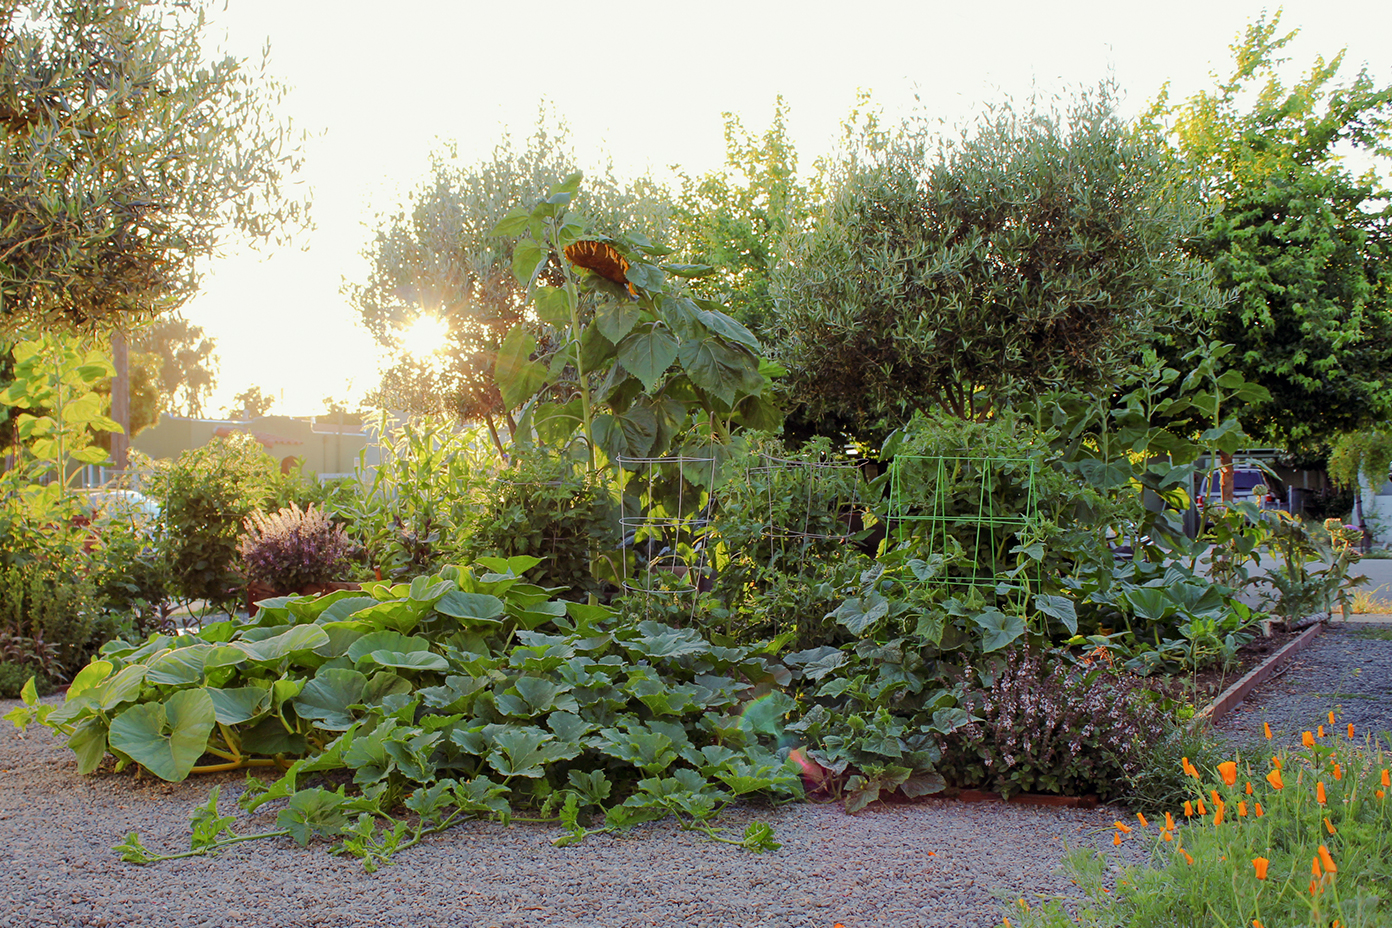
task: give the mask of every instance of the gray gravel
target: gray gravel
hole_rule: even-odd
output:
[[[1358,740],[1392,731],[1392,639],[1392,623],[1335,622],[1286,665],[1284,670],[1255,689],[1238,708],[1218,723],[1217,732],[1237,746],[1256,746],[1265,751],[1262,722],[1270,723],[1276,742],[1297,745],[1302,732],[1327,722],[1327,713],[1333,709],[1338,720],[1337,731],[1342,735],[1348,722],[1354,723]]]
[[[367,875],[358,863],[279,839],[238,845],[219,855],[140,867],[122,863],[109,848],[136,829],[149,848],[168,852],[188,849],[188,814],[221,782],[225,812],[241,789],[242,776],[226,773],[176,785],[109,773],[79,777],[71,752],[41,727],[20,736],[8,722],[0,722],[0,926],[146,926],[150,928],[241,928],[245,926],[469,926],[659,926],[753,928],[891,928],[1000,925],[1001,901],[1058,894],[1072,887],[1057,871],[1065,847],[1092,846],[1112,854],[1110,822],[1123,814],[1111,809],[1073,810],[942,800],[885,807],[847,816],[837,806],[809,805],[731,811],[722,822],[737,831],[753,818],[772,822],[783,849],[757,856],[683,832],[668,822],[648,825],[622,837],[596,836],[575,848],[553,848],[554,826],[467,823],[404,853],[396,865]],[[238,810],[238,831],[273,828],[273,814],[247,816]],[[0,714],[15,704],[0,699]]]

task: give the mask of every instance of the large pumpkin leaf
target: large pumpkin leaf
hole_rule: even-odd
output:
[[[329,644],[329,637],[318,625],[297,625],[276,636],[253,642],[242,642],[240,646],[251,660],[260,663],[272,663],[297,653],[309,652]]]
[[[206,690],[199,688],[178,691],[163,703],[145,703],[129,707],[112,721],[109,736],[110,746],[164,780],[175,782],[185,779],[205,750],[209,735],[216,720],[215,705]]]
[[[366,675],[354,670],[339,668],[321,668],[316,674],[291,701],[296,713],[302,718],[315,720],[322,728],[338,731],[346,730],[352,725],[353,719],[347,707],[360,703],[368,681]]]
[[[378,631],[363,636],[353,643],[346,652],[348,658],[356,662],[376,650],[389,650],[407,652],[428,650],[430,645],[428,639],[416,636],[407,636],[395,631]]]
[[[438,612],[451,617],[492,624],[501,624],[500,620],[504,613],[504,601],[494,595],[467,592],[456,590],[447,594],[435,603],[434,608]]]
[[[533,726],[508,727],[496,732],[492,738],[492,749],[487,756],[488,763],[504,777],[519,776],[537,779],[545,774],[545,765],[558,761],[573,758],[581,753],[582,745],[557,742],[551,733]]]
[[[269,712],[271,708],[271,692],[269,686],[253,686],[248,686],[224,689],[211,687],[206,690],[213,703],[217,722],[226,725],[234,725],[252,721]]]
[[[372,662],[381,667],[394,668],[416,671],[444,671],[450,668],[444,657],[425,650],[419,650],[407,652],[384,649],[371,651],[368,656]]]
[[[972,617],[975,623],[983,633],[982,647],[984,652],[988,653],[1004,648],[1024,634],[1026,629],[1024,619],[1017,614],[1007,615],[992,607]]]

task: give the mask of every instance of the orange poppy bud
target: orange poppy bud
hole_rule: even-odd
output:
[[[1317,734],[1318,738],[1323,739],[1325,735],[1324,725],[1319,725],[1317,729]]]
[[[1164,826],[1165,830],[1173,830],[1175,826],[1171,813],[1167,811],[1165,814],[1165,824]]]
[[[1284,785],[1280,770],[1273,770],[1267,774],[1266,779],[1272,787],[1278,790],[1283,789]]]
[[[1336,830],[1330,821],[1329,817],[1325,817],[1323,821],[1328,834],[1332,835],[1336,834]]]
[[[1336,873],[1338,869],[1333,860],[1326,846],[1322,844],[1318,848],[1319,859],[1328,873]]]
[[[1314,746],[1314,735],[1308,730],[1302,733],[1302,744],[1308,748]]]
[[[1253,787],[1251,782],[1247,781],[1245,784],[1245,791],[1246,795],[1253,795]]]
[[[1256,878],[1264,881],[1267,877],[1267,873],[1270,861],[1266,858],[1262,857],[1256,857],[1252,862],[1254,866]]]
[[[1191,817],[1194,813],[1192,802],[1186,799],[1184,806],[1184,813],[1187,817]]]
[[[1265,928],[1262,924],[1259,919],[1253,919],[1252,928]]]
[[[1148,822],[1144,815],[1138,812],[1137,814],[1137,818],[1142,828],[1148,828]]]
[[[1202,799],[1198,800],[1196,805],[1196,809],[1199,815],[1207,815],[1207,809]]]
[[[1319,858],[1317,857],[1312,858],[1312,874],[1317,880],[1322,874]]]
[[[1263,726],[1265,738],[1268,740],[1272,739],[1273,735],[1269,723],[1265,722],[1264,721]]]
[[[1214,826],[1221,825],[1224,820],[1225,814],[1225,804],[1218,802],[1213,822]]]
[[[1124,834],[1129,834],[1132,829],[1121,821],[1115,821],[1114,825],[1118,831]]]
[[[1190,865],[1194,865],[1194,860],[1187,850],[1181,848],[1180,851],[1186,860]]]
[[[1389,779],[1389,769],[1385,768],[1381,772],[1381,785],[1384,787],[1392,787],[1392,780]]]
[[[1375,797],[1382,800],[1385,796],[1385,791],[1380,789],[1375,792]]]
[[[1120,832],[1114,833],[1114,839],[1113,844],[1116,846],[1120,846],[1122,843],[1122,836]]]
[[[1172,832],[1168,830],[1164,830],[1161,834],[1164,841],[1169,842],[1173,841],[1173,837]]]
[[[1215,806],[1221,805],[1222,801],[1219,795],[1216,790],[1210,790],[1210,796]]]
[[[1333,711],[1329,711],[1327,716],[1329,725],[1332,726],[1335,724],[1335,715]]]
[[[1336,781],[1340,781],[1342,778],[1342,769],[1340,764],[1336,763],[1333,766],[1333,776]]]
[[[1255,815],[1258,817],[1263,817],[1264,813],[1263,809],[1260,803],[1258,801],[1255,805]]]
[[[1232,786],[1236,783],[1237,767],[1236,762],[1228,761],[1218,764],[1218,770],[1223,781],[1228,786]]]
[[[1239,804],[1238,811],[1239,817],[1246,817],[1248,813],[1246,801],[1241,801]]]
[[[1325,805],[1327,801],[1326,792],[1322,781],[1318,781],[1316,789],[1316,797],[1318,804]]]
[[[1278,756],[1273,756],[1272,759],[1273,766],[1278,770],[1283,769],[1283,763]]]
[[[1353,723],[1348,723],[1347,728],[1347,736],[1351,741],[1355,736],[1355,727]]]

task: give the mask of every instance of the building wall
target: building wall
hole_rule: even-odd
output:
[[[132,440],[132,448],[155,459],[173,459],[184,451],[204,446],[217,435],[235,431],[250,433],[260,441],[272,457],[286,465],[293,459],[302,459],[304,472],[324,475],[352,474],[358,461],[359,454],[369,446],[369,435],[356,426],[345,426],[342,431],[332,423],[320,423],[284,416],[267,416],[248,421],[199,419],[166,416],[158,424],[143,431]]]

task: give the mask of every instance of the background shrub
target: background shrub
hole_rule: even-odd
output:
[[[237,545],[244,519],[267,500],[280,477],[276,463],[252,437],[236,433],[225,439],[215,438],[203,447],[183,452],[176,460],[156,469],[150,481],[150,493],[161,503],[164,519],[163,552],[170,571],[173,590],[185,600],[204,600],[213,608],[233,609],[243,585],[237,557]]]

